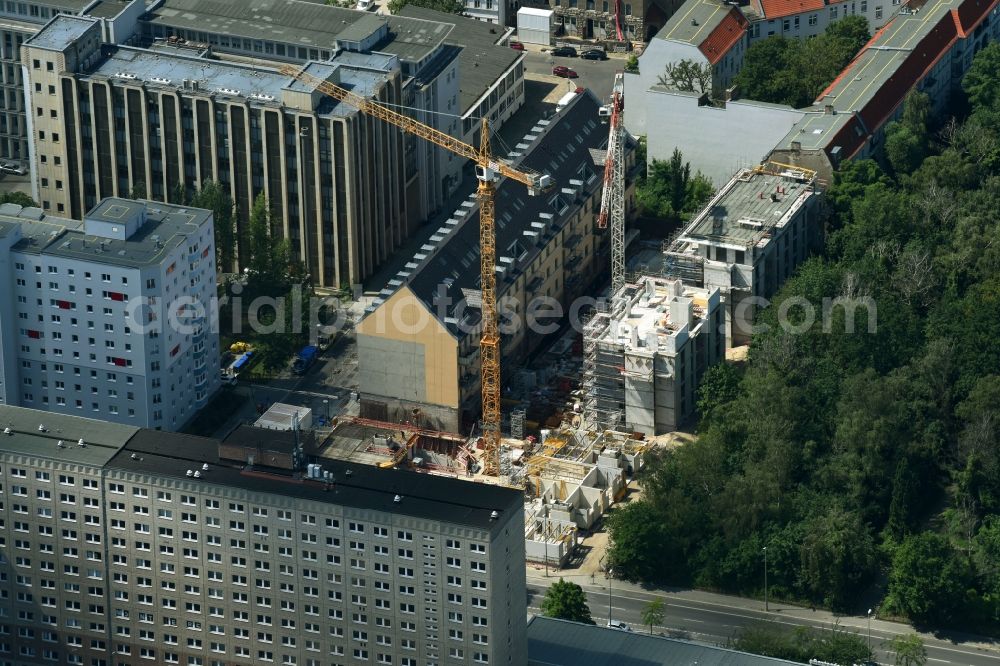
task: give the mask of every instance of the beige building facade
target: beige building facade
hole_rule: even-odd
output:
[[[60,16],[21,48],[30,83],[31,143],[37,165],[34,194],[44,209],[79,218],[99,198],[139,193],[160,200],[179,200],[178,191],[193,191],[209,179],[229,190],[238,211],[249,211],[257,192],[264,192],[280,230],[313,273],[314,283],[325,288],[358,283],[386,259],[407,236],[402,133],[281,74],[247,65],[131,47],[113,47],[113,53],[101,55],[101,24],[92,18]],[[400,100],[400,65],[394,57],[344,53],[332,63],[309,63],[310,74],[359,90],[389,104]],[[239,250],[245,251],[243,229],[247,214],[237,215]]]
[[[597,228],[603,170],[603,151],[609,131],[598,117],[599,100],[588,92],[576,96],[559,114],[533,128],[511,155],[525,166],[552,175],[557,187],[541,196],[530,197],[520,183],[503,182],[498,189],[496,203],[497,290],[500,319],[502,366],[516,369],[568,317],[579,315],[580,308],[593,301],[581,299],[609,264],[606,232]],[[400,422],[416,420],[423,427],[459,432],[478,414],[480,390],[479,224],[477,203],[471,198],[440,228],[380,295],[358,327],[359,390],[363,417]],[[634,194],[630,186],[625,196],[630,211]],[[626,151],[630,171],[634,166],[633,150]]]

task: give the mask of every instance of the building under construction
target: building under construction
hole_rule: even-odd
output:
[[[626,284],[613,295],[608,308],[593,315],[584,329],[584,403],[585,425],[601,429],[620,416],[625,429],[653,436],[675,430],[694,412],[697,385],[705,369],[724,358],[723,313],[719,289],[688,286],[678,279],[642,276],[635,282]]]
[[[643,467],[645,454],[655,443],[625,433],[579,428],[568,426],[542,431],[540,440],[534,436],[504,439],[502,450],[502,477],[483,475],[483,452],[474,440],[461,435],[358,418],[343,418],[330,430],[308,439],[310,458],[318,463],[330,459],[370,465],[384,469],[402,468],[435,476],[448,476],[472,482],[523,488],[525,501],[525,555],[527,561],[557,567],[565,565],[577,546],[580,530],[590,530],[611,506],[625,494],[629,480]]]
[[[692,285],[720,291],[726,316],[725,327],[728,346],[739,346],[749,342],[750,330],[761,298],[770,298],[819,242],[822,228],[820,197],[814,186],[815,173],[806,169],[771,162],[738,172],[665,249],[664,274]]]

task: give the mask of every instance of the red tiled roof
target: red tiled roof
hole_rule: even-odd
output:
[[[770,19],[776,19],[811,11],[814,12],[824,9],[825,5],[825,0],[759,0],[765,18]]]
[[[868,138],[868,133],[880,127],[897,109],[911,89],[924,79],[943,56],[947,54],[958,39],[972,32],[996,4],[996,0],[965,0],[960,7],[945,14],[910,53],[886,82],[878,90],[851,121],[845,125],[827,145],[827,150],[839,145],[842,150],[841,158],[851,158],[863,147]],[[861,56],[861,54],[838,76],[838,80],[849,72]],[[861,53],[878,40],[880,30]]]
[[[701,52],[713,66],[719,62],[732,47],[744,37],[749,22],[742,13],[733,7],[716,27],[698,47]]]

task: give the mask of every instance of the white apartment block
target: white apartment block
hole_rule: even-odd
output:
[[[106,198],[79,221],[50,217],[39,209],[7,204],[0,206],[0,273],[3,283],[11,286],[0,295],[0,402],[156,429],[177,430],[208,402],[221,383],[215,360],[219,353],[218,335],[209,331],[217,317],[214,235],[212,212],[160,203]]]
[[[7,492],[0,514],[8,527],[0,542],[0,659],[9,664],[84,664],[88,666],[279,664],[286,666],[343,666],[361,664],[436,666],[527,663],[523,499],[519,491],[442,477],[328,461],[321,479],[295,476],[290,471],[220,459],[218,441],[0,406],[0,419],[11,430],[0,438],[0,477]],[[37,430],[43,417],[47,432]]]
[[[729,347],[748,343],[755,315],[778,290],[818,242],[821,232],[819,204],[820,196],[814,186],[815,172],[770,162],[754,168],[741,170],[723,187],[673,242],[666,253],[665,272],[689,283],[720,291],[726,315],[725,335]]]
[[[802,39],[822,34],[828,26],[848,16],[859,15],[866,18],[871,34],[882,27],[899,12],[902,0],[805,0],[796,4],[785,0],[751,0],[750,4],[742,9],[750,21],[749,34],[751,40],[773,36]]]
[[[642,276],[634,284],[627,284],[612,296],[610,307],[595,314],[584,330],[584,382],[588,419],[595,423],[623,420],[626,430],[657,436],[675,430],[694,414],[698,384],[705,370],[725,357],[724,316],[719,289],[684,285],[681,280]]]

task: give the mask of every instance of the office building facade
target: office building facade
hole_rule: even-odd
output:
[[[218,334],[212,328],[216,318],[214,232],[211,212],[152,202],[106,199],[85,215],[83,222],[46,216],[40,209],[7,204],[0,206],[0,271],[8,288],[0,299],[0,402],[144,427],[177,430],[190,420],[218,389],[220,380],[215,361],[219,354]]]

